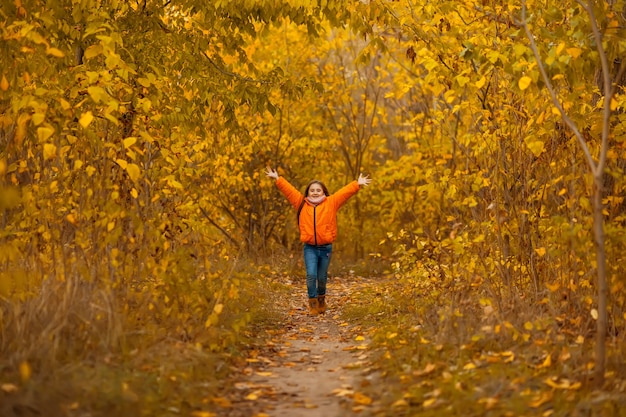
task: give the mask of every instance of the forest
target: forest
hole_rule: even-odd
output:
[[[358,330],[355,340],[367,339],[371,366],[389,389],[378,399],[374,385],[349,394],[354,415],[401,416],[479,415],[596,416],[625,415],[626,405],[626,177],[626,0],[210,0],[0,0],[0,416],[227,416],[229,383],[255,344],[267,344],[286,314],[281,303],[292,282],[303,287],[302,250],[294,211],[263,171],[271,166],[301,191],[312,178],[323,180],[332,193],[364,173],[373,181],[340,210],[331,274],[350,287],[338,321]],[[257,409],[255,417],[272,416]]]

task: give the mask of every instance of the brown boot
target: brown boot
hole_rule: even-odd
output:
[[[309,298],[309,313],[312,315],[317,315],[319,312],[318,298]]]
[[[325,295],[320,295],[317,297],[318,303],[318,309],[319,313],[325,313],[326,310]]]

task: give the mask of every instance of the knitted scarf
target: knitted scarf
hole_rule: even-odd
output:
[[[314,205],[318,205],[324,201],[326,199],[326,195],[322,195],[316,198],[308,197],[307,196],[307,201]]]

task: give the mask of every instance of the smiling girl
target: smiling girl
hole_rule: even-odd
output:
[[[268,167],[265,172],[267,176],[276,179],[276,184],[279,189],[297,211],[300,239],[304,246],[304,258],[306,270],[306,279],[310,313],[314,315],[326,312],[326,303],[325,299],[329,265],[332,251],[332,244],[335,240],[337,235],[337,221],[336,216],[339,209],[347,200],[358,192],[361,186],[367,186],[372,180],[360,174],[358,180],[353,181],[331,195],[326,187],[321,181],[313,180],[307,186],[303,195],[284,178],[278,175],[277,171]]]

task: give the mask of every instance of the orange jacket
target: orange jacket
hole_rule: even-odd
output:
[[[316,206],[313,205],[306,200],[300,215],[299,221],[300,241],[313,245],[322,245],[332,243],[336,239],[337,233],[337,224],[336,215],[340,207],[347,202],[347,200],[359,191],[359,186],[357,181],[355,180],[342,188],[335,193],[327,197],[323,202]],[[300,206],[304,197],[303,194],[294,187],[283,177],[279,177],[276,182],[277,187],[286,197],[292,206],[297,210]]]

